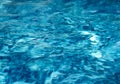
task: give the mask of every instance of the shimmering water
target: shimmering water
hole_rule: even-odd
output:
[[[0,84],[120,84],[120,0],[0,0]]]

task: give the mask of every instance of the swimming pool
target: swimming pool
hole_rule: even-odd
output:
[[[94,0],[35,0],[0,0],[0,84],[119,84],[120,82],[120,0],[100,0],[102,1]]]

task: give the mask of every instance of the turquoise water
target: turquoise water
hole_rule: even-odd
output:
[[[0,0],[0,84],[120,84],[120,0]]]

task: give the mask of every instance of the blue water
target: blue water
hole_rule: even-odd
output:
[[[0,84],[120,84],[120,0],[0,0]]]

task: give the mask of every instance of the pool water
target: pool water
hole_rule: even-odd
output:
[[[120,0],[0,0],[0,84],[120,84]]]

